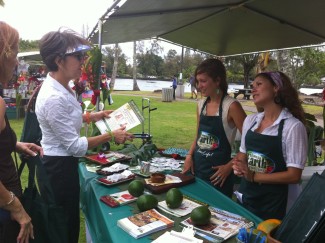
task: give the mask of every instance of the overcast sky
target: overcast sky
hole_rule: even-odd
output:
[[[5,4],[4,8],[0,6],[0,19],[6,22],[18,30],[22,39],[31,40],[38,40],[46,33],[53,30],[57,30],[62,26],[68,27],[80,33],[82,32],[83,26],[88,27],[90,32],[96,24],[98,20],[105,12],[113,2],[113,0],[50,0],[4,0]]]
[[[61,27],[67,27],[79,33],[83,33],[83,29],[87,34],[87,28],[90,33],[98,21],[98,20],[112,4],[114,0],[4,0],[5,4],[4,8],[0,6],[0,20],[5,21],[13,27],[17,29],[22,39],[27,40],[38,40],[45,34],[50,31],[57,30]],[[128,57],[132,57],[132,43],[126,43],[121,45],[123,51]],[[163,45],[165,53],[170,49],[174,49],[178,52],[180,52],[180,47],[165,43]]]

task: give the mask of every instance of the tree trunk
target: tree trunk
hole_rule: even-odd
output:
[[[137,70],[136,55],[136,50],[137,44],[136,46],[136,41],[134,41],[133,52],[133,91],[138,91],[140,90],[137,83]]]
[[[288,50],[280,50],[276,52],[277,56],[277,62],[278,70],[286,74],[291,80],[294,86],[295,86],[295,73],[292,68],[291,63],[290,51]]]
[[[249,88],[249,76],[251,69],[250,70],[249,65],[243,65],[244,67],[244,88]]]
[[[111,79],[110,84],[110,89],[112,90],[114,89],[115,81],[117,75],[118,59],[118,45],[116,42],[115,47],[114,62],[113,67]]]

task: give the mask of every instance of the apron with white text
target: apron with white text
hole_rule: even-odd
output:
[[[239,192],[243,193],[243,206],[259,217],[265,220],[265,219],[274,218],[281,219],[285,216],[288,191],[288,184],[275,184],[253,183],[242,178]],[[273,173],[287,170],[282,151],[282,132],[284,123],[284,119],[279,123],[278,135],[276,136],[265,135],[248,130],[245,139],[246,151],[249,169],[259,173]]]
[[[224,165],[228,163],[231,159],[231,147],[228,140],[223,126],[222,119],[222,104],[224,99],[224,95],[220,101],[219,112],[219,116],[207,116],[202,114],[202,113],[206,106],[207,102],[210,98],[207,99],[203,105],[200,115],[200,118],[198,132],[198,137],[194,154],[194,169],[195,175],[204,180],[229,197],[231,197],[233,192],[233,173],[230,174],[222,187],[218,186],[214,186],[210,181],[210,177],[216,172],[212,168],[212,166]]]

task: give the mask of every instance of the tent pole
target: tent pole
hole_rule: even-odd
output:
[[[101,50],[102,44],[102,23],[103,23],[102,19],[99,19],[98,24],[98,29],[99,33],[98,38],[98,44],[99,50]],[[100,96],[101,95],[97,96],[96,105],[96,111],[99,111],[99,104],[100,100]],[[100,91],[101,83],[101,78],[99,78],[98,81],[98,87]],[[100,69],[102,68],[100,67],[99,67]],[[101,72],[101,70],[98,71]]]

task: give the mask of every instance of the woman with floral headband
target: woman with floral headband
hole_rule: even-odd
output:
[[[281,72],[264,72],[257,75],[254,80],[253,85],[252,94],[255,105],[264,111],[250,115],[244,121],[240,151],[237,155],[233,163],[234,173],[243,177],[240,185],[239,192],[235,192],[238,199],[244,207],[263,219],[275,218],[280,219],[284,217],[286,212],[300,193],[300,187],[299,183],[307,156],[307,133],[304,124],[304,113],[296,90],[292,85],[288,77]]]
[[[61,242],[78,243],[80,220],[79,196],[80,192],[78,169],[78,157],[84,156],[88,149],[96,147],[108,141],[112,141],[120,144],[133,139],[133,135],[125,130],[125,126],[108,133],[92,137],[80,136],[80,131],[83,122],[93,122],[108,116],[112,111],[103,111],[83,114],[81,107],[69,85],[69,81],[80,77],[85,54],[90,48],[88,41],[83,38],[76,33],[70,30],[59,31],[50,32],[44,35],[40,41],[40,54],[49,71],[48,75],[44,81],[37,97],[36,106],[36,113],[42,132],[42,139],[41,143],[44,150],[44,154],[42,161],[50,181],[57,206],[62,206],[66,214],[69,227],[67,239],[63,236]],[[46,198],[48,191],[41,192],[42,197]]]

